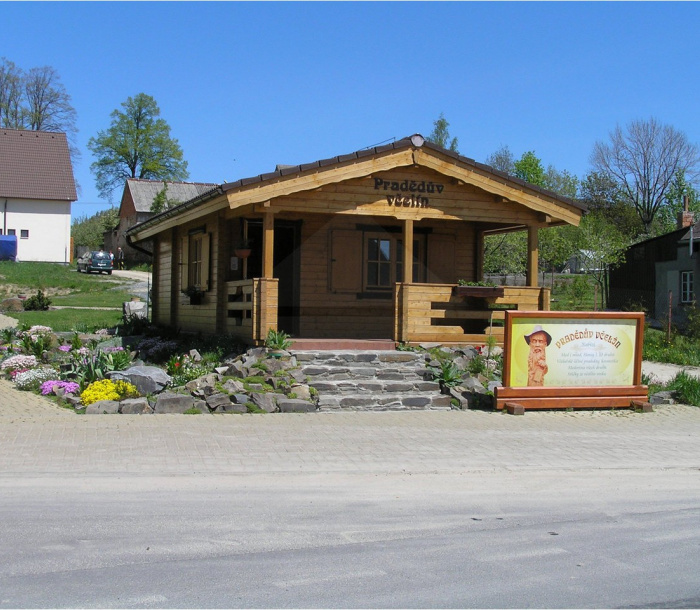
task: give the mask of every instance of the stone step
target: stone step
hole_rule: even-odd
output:
[[[394,380],[366,379],[346,379],[314,379],[310,381],[309,385],[314,388],[321,394],[359,394],[363,392],[368,393],[394,393],[403,392],[408,393],[423,392],[440,393],[439,383],[420,379]]]
[[[371,351],[367,350],[355,351],[348,350],[332,351],[312,351],[294,350],[293,353],[299,363],[311,362],[342,366],[348,366],[365,365],[369,363],[382,366],[412,363],[416,364],[424,362],[424,355],[413,352],[388,351],[376,350]]]
[[[313,379],[369,379],[374,378],[382,380],[393,380],[397,381],[409,379],[414,380],[424,379],[426,373],[425,366],[396,367],[382,367],[369,365],[357,366],[328,365],[322,364],[313,363],[300,367],[303,374]]]
[[[436,392],[416,393],[384,393],[370,394],[366,392],[361,394],[335,394],[320,394],[318,407],[320,411],[376,411],[399,410],[452,410],[450,396],[440,394]]]

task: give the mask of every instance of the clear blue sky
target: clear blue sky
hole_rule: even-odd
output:
[[[583,177],[589,170],[589,158],[595,141],[606,139],[615,125],[653,116],[686,133],[692,142],[700,142],[698,117],[700,46],[700,3],[555,3],[388,2],[382,3],[88,2],[24,3],[0,2],[0,22],[4,23],[0,53],[24,69],[48,64],[57,69],[78,113],[78,144],[83,156],[74,171],[82,192],[72,211],[74,219],[110,207],[97,196],[90,168],[93,159],[86,146],[88,139],[110,125],[110,113],[129,97],[141,92],[154,96],[189,162],[190,181],[225,182],[274,170],[275,165],[312,162],[415,133],[430,134],[434,121],[443,111],[463,155],[481,161],[505,144],[517,157],[531,149],[547,164]],[[116,206],[122,193],[115,192]]]

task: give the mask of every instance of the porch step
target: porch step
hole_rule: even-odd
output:
[[[319,409],[323,411],[352,410],[374,411],[395,410],[447,410],[451,408],[450,397],[440,393],[439,384],[429,379],[423,354],[390,350],[377,350],[299,351],[291,349],[303,372],[309,379],[309,385],[319,393]]]
[[[328,339],[311,339],[304,338],[300,339],[293,339],[291,350],[299,350],[328,351],[335,352],[339,350],[394,350],[396,343],[391,339],[380,340]]]

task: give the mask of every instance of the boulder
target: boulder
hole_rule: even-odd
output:
[[[20,312],[24,310],[23,305],[23,300],[16,297],[14,297],[4,299],[0,303],[0,311],[13,312]]]
[[[120,412],[123,414],[152,414],[153,410],[145,397],[139,397],[141,398],[125,399],[120,402]]]
[[[278,411],[278,400],[286,398],[282,395],[273,393],[252,393],[249,400],[259,408],[269,413],[272,413]]]
[[[243,383],[236,380],[230,379],[223,383],[221,387],[227,392],[231,394],[240,393],[244,392],[245,388]]]
[[[313,412],[317,410],[317,406],[305,400],[284,398],[279,401],[279,410],[283,413],[298,413]]]
[[[111,380],[123,380],[133,384],[141,395],[160,393],[165,389],[172,378],[164,371],[160,368],[152,366],[133,366],[128,369],[121,371],[113,371],[107,375]]]
[[[129,301],[123,303],[123,316],[125,320],[132,318],[147,319],[147,303],[142,301]]]
[[[103,401],[98,401],[87,406],[85,413],[86,415],[93,414],[118,414],[119,412],[120,403],[118,401],[106,400],[101,400]]]
[[[157,397],[154,411],[156,414],[183,413],[193,407],[195,403],[195,399],[191,396],[166,392],[164,392]]]
[[[216,409],[216,413],[235,413],[241,414],[249,412],[245,404],[237,404],[231,402]]]
[[[311,400],[311,394],[309,386],[305,384],[292,384],[290,391],[295,394],[297,399],[307,401]]]
[[[206,399],[206,404],[210,410],[220,410],[220,407],[224,407],[231,404],[231,400],[229,395],[225,393],[216,393],[209,395]]]

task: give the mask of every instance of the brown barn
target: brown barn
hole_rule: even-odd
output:
[[[418,134],[394,143],[304,165],[279,168],[274,172],[222,185],[129,229],[127,236],[132,244],[152,240],[154,271],[153,319],[158,323],[205,333],[230,333],[251,344],[260,344],[271,327],[303,339],[364,340],[368,339],[401,342],[483,343],[489,331],[502,340],[502,327],[493,326],[504,314],[493,306],[529,309],[549,309],[549,290],[537,286],[538,228],[579,222],[583,210],[577,203],[431,144]],[[483,244],[485,235],[515,230],[528,230],[528,281],[526,287],[457,287],[458,280],[479,281],[483,273]],[[411,262],[409,278],[405,277],[406,260]]]

